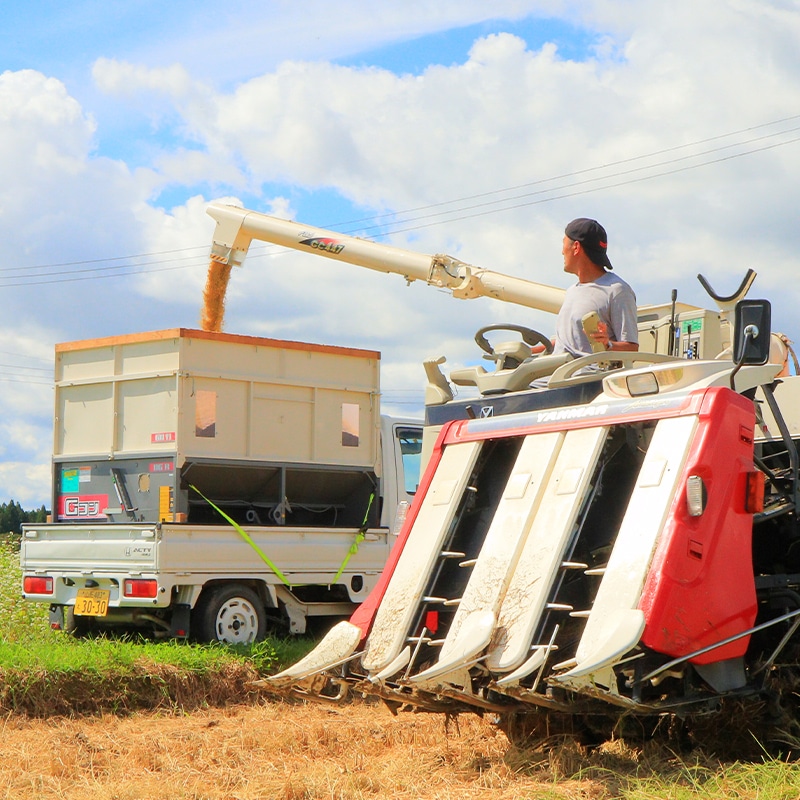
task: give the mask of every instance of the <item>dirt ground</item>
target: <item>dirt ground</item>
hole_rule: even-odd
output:
[[[402,714],[394,718],[384,706],[358,703],[337,708],[266,701],[186,714],[138,713],[126,716],[32,719],[8,714],[4,719],[0,741],[0,797],[27,800],[103,798],[107,800],[252,800],[263,798],[286,800],[353,800],[376,798],[516,800],[520,798],[562,798],[600,800],[617,795],[607,776],[619,768],[634,769],[638,754],[606,744],[606,753],[593,756],[597,777],[574,780],[569,777],[587,765],[578,750],[520,752],[511,747],[504,734],[489,722],[468,714],[448,723],[442,716]]]

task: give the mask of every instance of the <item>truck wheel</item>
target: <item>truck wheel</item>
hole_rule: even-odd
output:
[[[231,644],[249,644],[264,638],[266,631],[266,614],[263,604],[254,591],[246,586],[234,584],[207,589],[201,597],[192,616],[192,625],[196,638],[205,641],[215,641]]]

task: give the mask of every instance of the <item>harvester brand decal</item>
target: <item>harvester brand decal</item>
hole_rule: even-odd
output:
[[[624,417],[628,415],[652,414],[654,418],[670,411],[676,411],[686,406],[688,397],[693,393],[691,391],[671,393],[667,396],[660,396],[614,400],[607,403],[564,407],[470,420],[466,424],[471,433],[483,435],[500,430],[509,432],[537,425],[564,424],[608,417]]]
[[[108,507],[108,495],[69,494],[60,496],[58,500],[58,520],[101,519],[106,516],[102,511]]]
[[[493,413],[494,409],[493,406],[485,406],[480,408],[480,418],[486,418],[493,417]]]
[[[170,432],[161,432],[151,433],[151,444],[156,444],[176,442],[176,434],[174,431]]]
[[[299,244],[303,245],[325,252],[333,254],[340,254],[345,248],[346,245],[333,238],[325,237],[312,237],[299,240]]]
[[[162,462],[150,462],[148,469],[150,473],[170,473],[174,471],[174,463],[171,461],[166,461]]]
[[[555,410],[543,411],[538,413],[536,419],[537,423],[544,423],[580,419],[605,415],[608,411],[608,405],[598,405],[596,406],[584,406],[560,408]]]

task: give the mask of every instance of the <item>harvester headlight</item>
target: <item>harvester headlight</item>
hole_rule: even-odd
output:
[[[705,485],[701,477],[697,475],[690,475],[687,481],[686,488],[687,507],[689,515],[694,517],[701,516],[705,510],[707,499],[707,494]]]

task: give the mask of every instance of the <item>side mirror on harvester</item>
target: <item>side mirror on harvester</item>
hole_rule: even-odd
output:
[[[735,305],[734,322],[734,345],[733,360],[736,365],[762,365],[766,363],[769,357],[771,333],[771,306],[768,300],[741,300]]]

